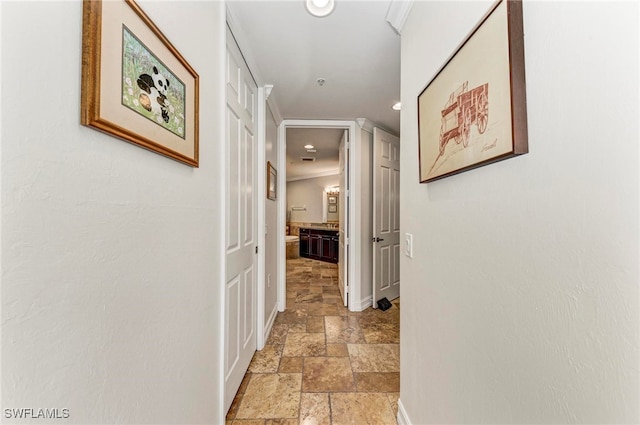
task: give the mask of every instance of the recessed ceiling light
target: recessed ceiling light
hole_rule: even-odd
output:
[[[401,109],[401,102],[396,102],[398,103],[395,103],[392,107],[393,110],[400,111]]]
[[[306,149],[314,149],[314,145],[308,144],[303,147]]]
[[[306,0],[305,5],[308,12],[312,15],[318,17],[325,17],[332,13],[335,7],[335,3],[334,0]]]

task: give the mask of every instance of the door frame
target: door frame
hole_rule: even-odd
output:
[[[282,236],[278,238],[277,251],[278,264],[277,289],[277,298],[278,310],[282,312],[286,307],[286,248],[284,235],[286,231],[286,128],[336,128],[349,130],[349,185],[350,189],[348,206],[349,210],[348,219],[349,223],[357,223],[356,218],[360,216],[362,209],[361,203],[355,202],[356,198],[361,191],[361,169],[358,162],[352,159],[359,157],[361,148],[361,138],[360,132],[356,131],[358,127],[355,121],[329,120],[283,120],[278,127],[278,161],[282,170],[278,174],[278,183],[279,193],[277,209],[278,234]],[[348,308],[353,311],[353,307],[360,304],[360,268],[354,266],[361,263],[361,230],[359,226],[350,225],[347,232],[349,257],[347,274],[348,278]]]

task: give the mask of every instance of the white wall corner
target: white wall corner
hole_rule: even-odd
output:
[[[373,306],[373,299],[371,295],[370,295],[359,301],[354,307],[352,311],[363,311],[368,308],[372,306]]]
[[[403,405],[401,400],[399,398],[398,402],[398,406],[397,421],[398,425],[411,425],[411,422]]]
[[[268,85],[264,87],[271,87],[269,94],[267,98],[267,103],[276,123],[276,126],[279,126],[283,119],[281,112],[279,110],[275,94],[272,93],[273,85]]]
[[[257,202],[257,221],[256,223],[257,229],[264,229],[266,221],[265,205],[266,189],[266,183],[265,179],[266,171],[266,109],[267,105],[266,100],[266,89],[262,87],[258,87],[258,115],[256,131],[257,135],[257,147],[256,151],[257,161],[258,184],[257,191],[257,199],[262,201]],[[266,298],[265,289],[265,279],[266,259],[265,255],[266,237],[264,232],[257,231],[257,246],[261,248],[257,259],[257,286],[256,290],[257,296],[257,306],[256,310],[257,324],[258,329],[263,331],[257,334],[257,349],[260,350],[264,347],[266,340],[263,336],[266,327],[264,322],[265,312],[265,302]]]
[[[400,36],[403,28],[412,6],[415,0],[392,0],[391,2],[385,19],[396,33]]]
[[[274,323],[278,312],[278,303],[276,302],[269,316],[269,318],[264,328],[264,341],[267,341]]]

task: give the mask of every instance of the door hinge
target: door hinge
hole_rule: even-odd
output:
[[[349,292],[349,285],[345,285],[344,292],[345,290],[345,294],[348,294]]]
[[[255,253],[258,254],[258,246],[256,246],[255,249]]]
[[[350,147],[350,142],[348,141],[346,141],[345,145],[348,150]]]

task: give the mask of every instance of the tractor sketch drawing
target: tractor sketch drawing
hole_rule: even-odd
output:
[[[468,80],[452,93],[441,112],[442,118],[440,132],[439,145],[440,157],[444,154],[445,147],[452,138],[458,144],[462,143],[465,148],[469,142],[471,126],[475,123],[480,134],[484,133],[487,127],[488,121],[488,82],[468,91]]]

